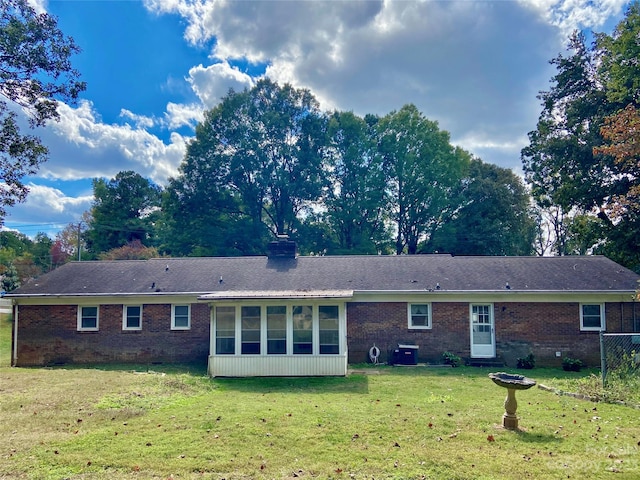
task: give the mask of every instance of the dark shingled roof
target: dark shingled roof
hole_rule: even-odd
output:
[[[635,291],[640,276],[602,256],[528,257],[474,257],[439,255],[413,255],[409,256],[337,256],[288,258],[245,257],[159,258],[150,260],[78,262],[69,263],[26,284],[9,296],[68,295],[148,294],[239,292],[259,291],[264,292],[289,291],[421,291],[439,288],[443,291],[505,291],[507,283],[511,291],[531,292],[538,291],[622,292]]]

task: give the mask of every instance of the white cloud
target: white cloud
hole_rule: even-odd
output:
[[[74,198],[68,196],[58,189],[29,182],[28,187],[30,191],[26,202],[12,207],[8,211],[9,215],[6,219],[7,226],[18,224],[22,226],[21,231],[26,231],[25,225],[32,225],[40,231],[45,231],[55,225],[63,225],[80,219],[82,213],[89,209],[93,200],[92,191]]]
[[[47,1],[48,0],[28,0],[28,4],[39,14],[46,13]]]
[[[204,119],[204,107],[199,104],[194,104],[186,105],[171,102],[167,104],[167,110],[165,114],[165,123],[169,129],[177,129],[181,127],[186,126],[193,128]]]
[[[50,159],[40,168],[40,175],[46,178],[69,180],[103,177],[112,178],[120,171],[133,170],[159,184],[164,184],[169,176],[175,175],[186,150],[186,138],[176,133],[171,134],[169,144],[165,144],[161,139],[142,128],[129,125],[106,124],[101,122],[99,117],[93,109],[91,102],[81,101],[76,109],[64,104],[59,104],[60,121],[49,124],[41,133],[44,142],[50,149]]]
[[[204,67],[203,65],[199,65],[190,69],[188,79],[194,91],[206,108],[210,108],[219,103],[221,98],[228,94],[229,90],[240,91],[253,86],[253,81],[250,76],[241,72],[236,68],[230,66],[227,61]]]
[[[210,67],[195,67],[190,73],[193,88],[204,103],[212,107],[234,82],[250,85],[248,80],[232,75],[227,62],[239,59],[268,64],[266,75],[279,82],[310,89],[326,109],[351,110],[359,114],[373,113],[382,115],[413,102],[427,117],[436,121],[468,150],[481,145],[483,160],[514,168],[520,167],[519,151],[526,143],[526,133],[534,128],[541,107],[536,95],[547,88],[554,72],[548,62],[564,49],[569,31],[575,28],[596,28],[621,11],[624,0],[523,0],[519,2],[499,1],[424,1],[420,2],[360,1],[269,2],[265,1],[146,0],[146,7],[155,12],[177,14],[186,20],[185,39],[194,44],[203,45],[215,38],[212,54],[220,63]]]
[[[519,0],[525,8],[529,8],[538,13],[546,22],[559,28],[566,37],[575,30],[590,29],[597,29],[606,23],[612,16],[619,15],[624,7],[628,4],[628,0]]]
[[[154,119],[150,117],[136,114],[126,109],[122,108],[120,113],[120,117],[122,118],[131,120],[137,129],[144,129],[153,127],[155,123]]]
[[[170,2],[150,0],[146,4],[153,12],[179,13],[188,23],[184,37],[196,45],[216,37],[213,55],[220,63],[207,67],[200,66],[192,68],[189,77],[195,92],[208,107],[215,105],[231,86],[235,89],[251,86],[251,79],[227,64],[234,59],[268,63],[266,75],[279,82],[309,88],[320,101],[324,109],[351,110],[359,114],[373,113],[382,115],[413,102],[428,118],[438,121],[441,127],[451,132],[453,140],[484,136],[483,143],[510,144],[534,128],[539,106],[536,96],[551,76],[548,61],[563,47],[559,30],[516,2],[376,2],[372,1],[292,2],[214,2],[175,0]],[[508,166],[519,165],[519,153],[516,147],[505,157],[505,150],[485,150],[490,156],[484,160]]]

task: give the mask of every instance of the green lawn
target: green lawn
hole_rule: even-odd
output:
[[[640,417],[637,410],[619,405],[599,404],[547,392],[537,388],[517,393],[521,431],[506,431],[500,427],[505,391],[488,380],[488,370],[473,368],[382,368],[381,373],[355,374],[345,378],[245,379],[208,379],[202,370],[189,371],[173,365],[169,373],[116,369],[32,369],[0,368],[0,478],[64,479],[219,478],[233,479],[258,478],[363,478],[434,479],[609,478],[640,478]],[[564,373],[560,370],[535,369],[527,374],[546,385]]]

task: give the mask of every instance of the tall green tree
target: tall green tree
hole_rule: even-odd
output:
[[[3,291],[9,292],[16,289],[21,285],[18,273],[14,265],[10,264],[8,267],[0,264],[0,286]]]
[[[350,112],[333,112],[328,123],[328,175],[329,186],[325,201],[326,213],[325,217],[336,237],[338,243],[330,253],[373,254],[386,250],[388,240],[385,209],[388,201],[388,193],[386,187],[386,178],[381,156],[377,154],[374,132],[376,117],[368,117],[368,122]]]
[[[34,241],[22,233],[10,231],[2,231],[0,234],[0,275],[6,275],[5,290],[8,290],[10,283],[16,288],[18,284],[22,284],[28,280],[34,278],[51,269],[51,260],[49,251],[52,241],[46,234],[41,232],[37,234]],[[11,279],[15,276],[16,283]]]
[[[398,111],[394,111],[381,119],[377,125],[378,150],[381,156],[386,174],[390,197],[390,215],[396,226],[396,253],[418,254],[418,245],[422,242],[429,242],[439,227],[461,207],[455,200],[460,199],[459,192],[462,187],[462,180],[467,174],[470,158],[468,153],[451,145],[448,132],[439,130],[437,122],[426,119],[414,105],[406,105]]]
[[[472,159],[462,195],[464,201],[458,212],[437,231],[431,244],[430,252],[438,251],[461,255],[532,255],[536,230],[535,218],[531,209],[531,199],[521,179],[510,170],[494,165],[485,163],[478,159]]]
[[[612,35],[602,33],[596,34],[596,50],[599,58],[598,69],[599,77],[605,91],[607,98],[611,104],[616,105],[618,109],[631,105],[640,107],[640,49],[639,33],[640,29],[640,3],[634,1],[629,6],[623,19],[617,24]]]
[[[51,249],[53,245],[53,241],[46,233],[40,232],[36,235],[31,252],[33,255],[35,264],[44,272],[48,271],[52,268]]]
[[[147,246],[151,246],[154,241],[155,231],[154,223],[159,214],[161,189],[151,181],[132,171],[119,172],[112,180],[98,179],[93,180],[94,199],[91,222],[86,233],[88,248],[94,255],[123,246],[136,240]]]
[[[562,224],[566,228],[576,224],[572,219],[577,215],[589,215],[602,221],[598,228],[579,229],[565,233],[557,238],[567,238],[567,242],[557,244],[557,254],[567,254],[572,243],[582,246],[577,250],[582,251],[589,238],[595,243],[588,249],[601,253],[605,251],[619,256],[614,258],[633,268],[640,268],[629,263],[640,247],[633,239],[640,236],[637,219],[630,217],[620,218],[613,222],[610,216],[617,201],[629,193],[634,177],[629,175],[629,165],[616,160],[613,150],[607,151],[606,146],[610,141],[603,133],[603,126],[629,105],[635,106],[640,95],[638,56],[640,52],[637,39],[640,35],[640,7],[634,2],[612,35],[597,34],[595,43],[588,48],[582,35],[574,34],[570,42],[571,54],[567,56],[560,55],[553,62],[558,70],[552,81],[552,88],[540,95],[543,107],[536,130],[529,134],[530,143],[521,153],[526,178],[539,205],[543,207],[560,209],[567,218]],[[601,232],[602,238],[593,238],[594,232]],[[588,235],[581,240],[575,235]]]
[[[158,233],[161,252],[172,256],[233,256],[263,253],[267,240],[266,228],[261,224],[256,224],[243,210],[242,203],[238,195],[225,186],[220,172],[195,162],[181,164],[180,175],[170,181],[162,196],[162,213],[159,223]]]
[[[552,79],[552,89],[540,94],[543,106],[536,130],[529,133],[529,145],[523,149],[521,154],[526,180],[531,185],[533,197],[544,207],[557,204],[566,212],[575,207],[585,211],[601,207],[611,188],[612,165],[605,158],[593,156],[593,146],[601,144],[600,127],[602,120],[611,109],[604,93],[600,87],[597,76],[597,60],[593,52],[586,47],[584,36],[575,33],[570,40],[571,56],[560,55],[552,61],[559,72]]]
[[[171,182],[167,199],[171,205],[168,212],[180,216],[184,205],[197,203],[212,213],[204,214],[220,227],[230,226],[227,232],[219,232],[227,242],[234,242],[242,253],[250,253],[257,248],[263,253],[269,234],[295,233],[302,213],[321,198],[323,191],[323,163],[326,140],[326,119],[319,109],[318,103],[308,90],[294,88],[289,85],[281,86],[267,79],[262,79],[252,88],[239,93],[232,91],[214,108],[206,113],[204,121],[196,127],[196,137],[189,146],[178,177]],[[193,222],[200,221],[194,217]]]
[[[46,160],[48,151],[38,137],[21,131],[18,122],[17,107],[27,114],[31,127],[42,126],[52,119],[58,119],[57,100],[73,102],[85,88],[85,84],[79,80],[79,73],[72,67],[70,59],[79,49],[72,38],[65,36],[58,28],[56,19],[48,14],[37,14],[26,0],[0,0],[0,178],[4,186],[0,190],[0,222],[4,220],[7,208],[25,200],[29,189],[23,182],[23,177],[36,173],[40,164]]]

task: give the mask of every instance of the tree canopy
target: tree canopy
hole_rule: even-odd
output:
[[[397,112],[392,112],[380,120],[376,128],[379,151],[382,157],[383,167],[387,174],[387,186],[389,190],[390,214],[396,225],[396,253],[417,254],[419,243],[430,238],[446,219],[450,218],[458,208],[460,199],[458,194],[462,186],[462,178],[466,175],[470,158],[468,153],[451,145],[448,132],[439,130],[437,122],[426,119],[414,105],[406,105]]]
[[[24,0],[0,0],[0,96],[0,178],[2,182],[0,189],[0,222],[6,215],[6,208],[26,199],[29,190],[22,180],[26,176],[36,173],[40,164],[46,160],[48,151],[37,136],[20,131],[17,109],[21,109],[27,116],[31,127],[46,125],[47,121],[58,118],[58,100],[73,102],[85,88],[85,84],[79,80],[79,73],[72,67],[70,57],[80,50],[71,37],[66,36],[58,29],[56,19],[45,13],[39,14]]]
[[[144,245],[150,246],[154,241],[154,222],[159,214],[161,188],[133,171],[124,171],[117,174],[115,178],[108,181],[104,179],[94,179],[93,183],[94,195],[94,201],[90,223],[86,235],[89,250],[95,255],[126,245],[137,240]]]
[[[159,252],[171,255],[233,255],[264,254],[268,242],[277,234],[287,234],[296,240],[302,254],[413,254],[433,251],[436,233],[455,220],[462,229],[464,216],[491,211],[494,224],[485,223],[486,235],[500,236],[509,230],[513,233],[497,247],[484,251],[480,241],[475,252],[531,252],[522,244],[533,239],[528,229],[534,223],[528,207],[528,196],[521,184],[498,169],[502,177],[486,189],[512,190],[491,202],[480,194],[480,183],[492,175],[480,167],[470,170],[472,156],[451,144],[448,132],[441,130],[436,122],[428,119],[412,104],[381,117],[370,115],[361,117],[351,112],[320,112],[316,99],[309,92],[263,79],[250,89],[239,92],[230,91],[217,106],[205,114],[176,177],[172,178],[163,196]],[[472,200],[465,197],[470,191],[478,196]],[[457,250],[458,246],[447,245],[447,251]],[[500,218],[499,208],[509,208]]]
[[[640,52],[640,4],[632,3],[612,35],[596,34],[594,43],[588,47],[583,36],[577,33],[571,37],[569,45],[570,55],[560,55],[551,62],[558,68],[550,90],[540,94],[542,109],[536,129],[529,133],[529,145],[521,151],[526,180],[531,186],[533,196],[542,208],[555,208],[555,253],[563,254],[581,251],[605,254],[631,268],[640,269],[639,218],[635,210],[638,180],[638,152],[633,150],[637,135],[637,109],[640,98],[640,67],[638,63]],[[574,218],[584,215],[592,217],[589,221]]]
[[[530,197],[521,179],[510,170],[494,165],[485,163],[475,157],[471,161],[468,174],[464,181],[464,188],[461,194],[463,201],[458,211],[436,234],[430,244],[429,252],[451,253],[457,255],[532,255],[535,233],[535,221],[531,212]]]

